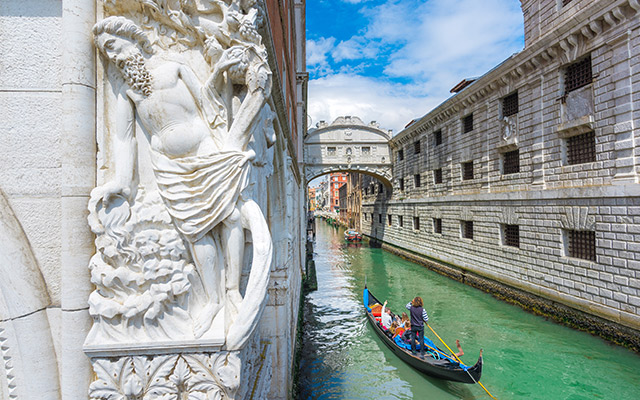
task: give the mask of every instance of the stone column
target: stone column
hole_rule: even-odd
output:
[[[96,4],[95,0],[63,0],[62,28],[63,56],[62,99],[63,118],[62,137],[62,243],[61,266],[62,285],[61,302],[62,307],[61,370],[61,386],[62,400],[88,399],[88,388],[92,378],[92,369],[89,360],[82,351],[82,346],[91,325],[87,300],[92,289],[88,267],[89,259],[94,253],[94,237],[87,223],[87,204],[90,192],[95,185],[96,158],[95,127],[95,52],[93,48],[91,29],[95,22]]]
[[[615,162],[615,171],[614,184],[632,184],[637,182],[637,147],[634,132],[634,107],[632,83],[631,51],[632,47],[630,35],[626,34],[614,40],[607,42],[610,50],[598,57],[592,57],[594,71],[604,70],[598,65],[611,63],[609,67],[614,72],[609,80],[602,79],[608,90],[602,91],[599,87],[595,88],[597,98],[595,103],[599,106],[606,105],[608,109],[602,113],[610,112],[610,119],[613,123],[613,133],[616,139],[614,152]]]

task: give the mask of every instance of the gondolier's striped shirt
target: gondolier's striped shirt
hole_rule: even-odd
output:
[[[428,316],[426,310],[423,308],[422,314],[422,318],[425,323],[428,322]],[[412,305],[410,301],[406,306],[406,309],[411,310]]]

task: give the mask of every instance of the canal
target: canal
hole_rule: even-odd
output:
[[[322,220],[317,220],[317,236],[315,246],[318,290],[307,295],[304,305],[303,341],[300,367],[298,399],[490,399],[479,386],[439,381],[420,374],[395,357],[377,337],[367,322],[361,302],[365,278],[372,293],[381,300],[387,299],[393,312],[402,312],[405,304],[416,295],[422,296],[433,328],[451,346],[459,338],[465,353],[461,360],[470,366],[476,362],[480,348],[484,348],[484,368],[481,382],[497,399],[640,399],[640,356],[623,348],[609,344],[599,338],[561,326],[496,299],[490,295],[442,276],[421,266],[376,248],[370,248],[366,242],[360,245],[348,244],[343,240],[343,230],[331,227]]]

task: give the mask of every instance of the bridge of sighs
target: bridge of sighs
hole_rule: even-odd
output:
[[[314,128],[309,130],[304,142],[304,153],[305,175],[307,182],[319,176],[334,172],[353,172],[373,176],[387,186],[391,186],[392,173],[391,154],[389,142],[391,138],[391,132],[380,129],[375,120],[366,125],[359,117],[346,116],[337,118],[331,125],[321,120]]]

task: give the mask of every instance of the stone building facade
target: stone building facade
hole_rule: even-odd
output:
[[[340,186],[338,190],[338,218],[341,224],[347,226],[349,218],[350,211],[348,208],[348,203],[347,199],[348,189],[346,182]],[[347,176],[349,175],[345,174]]]
[[[380,184],[363,182],[362,231],[379,240],[442,265],[455,266],[458,278],[465,280],[465,272],[561,304],[599,321],[613,321],[622,331],[628,328],[638,344],[640,325],[640,162],[640,3],[636,0],[595,1],[521,0],[525,23],[525,48],[479,78],[391,139],[393,151],[393,194],[389,198]]]
[[[0,5],[0,26],[3,33],[0,51],[3,67],[0,76],[0,165],[0,287],[0,337],[4,361],[0,370],[0,399],[88,399],[91,382],[96,380],[96,373],[83,345],[95,321],[89,314],[88,298],[95,288],[89,270],[90,260],[97,250],[87,217],[91,190],[113,174],[104,138],[110,134],[107,119],[111,86],[106,72],[107,64],[95,49],[92,27],[108,15],[107,7],[128,7],[149,12],[149,25],[170,7],[187,7],[189,2],[64,0],[3,1]],[[255,43],[264,44],[273,83],[268,101],[274,112],[275,144],[266,155],[273,170],[266,181],[263,202],[273,245],[273,256],[269,271],[268,298],[258,323],[259,339],[256,343],[263,351],[248,363],[256,374],[246,378],[237,394],[276,399],[288,398],[291,387],[302,273],[305,232],[304,202],[306,189],[301,168],[302,140],[306,133],[305,0],[264,1],[258,0],[262,18]],[[246,22],[243,29],[255,22],[244,7],[253,7],[255,2],[219,2],[236,6],[236,16]],[[143,376],[122,376],[134,393]],[[105,357],[134,356],[122,350],[102,353]],[[174,16],[199,12],[191,7],[187,10],[171,10]],[[185,20],[162,20],[174,28]],[[156,354],[177,352],[159,349],[164,344],[156,346]],[[154,32],[160,36],[168,30],[164,27]],[[172,386],[167,376],[158,380]],[[194,43],[185,40],[183,49]],[[151,354],[139,349],[137,354]]]
[[[362,193],[362,185],[363,175],[358,173],[353,172],[348,174],[347,185],[347,226],[358,231],[361,231],[361,215]]]

